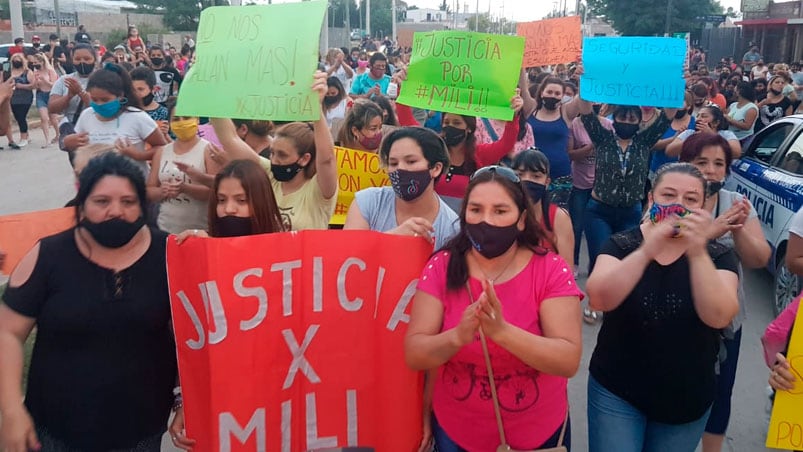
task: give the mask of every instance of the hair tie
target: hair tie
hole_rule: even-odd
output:
[[[113,72],[119,75],[121,74],[121,70],[120,67],[111,63],[108,63],[104,64],[103,69],[106,70]]]

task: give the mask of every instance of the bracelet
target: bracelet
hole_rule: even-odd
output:
[[[182,392],[181,385],[177,386],[173,389],[173,395],[176,396],[181,396]]]
[[[179,394],[174,400],[171,410],[174,412],[182,408],[183,408],[183,398]]]

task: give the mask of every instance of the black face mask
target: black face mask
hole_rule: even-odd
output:
[[[679,120],[684,118],[687,114],[687,111],[683,109],[679,109],[675,114],[674,118]]]
[[[225,216],[216,218],[215,220],[218,232],[218,237],[235,237],[253,235],[253,229],[252,222],[250,217]]]
[[[296,162],[288,165],[281,165],[271,164],[271,171],[275,179],[280,182],[286,182],[291,180],[300,172],[304,169],[304,168]]]
[[[597,104],[592,106],[592,109],[595,115],[599,115],[601,110],[601,105],[599,104]]]
[[[710,197],[718,193],[722,189],[724,185],[724,181],[707,181],[706,186],[706,197]]]
[[[149,94],[142,98],[142,102],[143,106],[145,106],[150,105],[153,101],[154,97],[153,93],[149,93]]]
[[[537,203],[543,200],[547,188],[546,185],[540,183],[529,181],[522,181],[524,187],[526,191],[529,195],[533,203]]]
[[[549,110],[555,110],[560,102],[561,102],[561,99],[554,98],[550,97],[546,97],[542,98],[543,107]]]
[[[156,58],[151,58],[151,63],[152,61],[153,66],[160,66],[164,63],[164,59],[163,58],[155,57]]]
[[[15,61],[12,62],[12,66],[15,68],[20,68],[23,66],[23,62],[15,60]]]
[[[510,226],[500,227],[491,225],[485,222],[481,222],[476,224],[466,224],[465,227],[469,238],[473,246],[480,254],[489,259],[497,257],[503,254],[511,248],[520,233],[517,221]]]
[[[613,125],[615,133],[619,138],[624,139],[630,139],[638,132],[639,128],[639,124],[623,123],[624,122],[614,121]]]
[[[451,147],[456,146],[460,144],[466,140],[467,136],[467,130],[451,126],[443,126],[442,129],[444,136],[443,138],[447,146]]]
[[[76,72],[83,76],[87,76],[91,74],[93,72],[94,68],[94,64],[84,63],[80,63],[74,65]]]
[[[337,96],[325,96],[323,102],[324,105],[329,106],[335,105],[338,101]]]
[[[32,46],[35,48],[39,48],[41,44],[37,42],[38,43],[32,43]]]
[[[108,220],[98,223],[94,223],[85,218],[80,221],[79,225],[88,231],[96,242],[102,246],[108,248],[119,248],[127,244],[140,230],[146,224],[144,219],[141,215],[137,220],[132,223],[118,218]]]

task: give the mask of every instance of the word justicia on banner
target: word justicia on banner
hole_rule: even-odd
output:
[[[195,451],[277,450],[294,451],[332,447],[361,446],[390,452],[412,450],[421,440],[421,375],[406,368],[403,352],[403,339],[409,319],[409,310],[421,270],[432,248],[424,239],[386,235],[369,231],[305,231],[226,239],[192,239],[181,245],[168,244],[168,273],[188,436],[198,441]]]

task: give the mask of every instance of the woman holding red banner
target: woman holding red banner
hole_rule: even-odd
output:
[[[140,168],[131,160],[112,152],[90,160],[81,173],[76,212],[78,226],[41,240],[21,261],[12,274],[0,308],[0,448],[10,452],[34,450],[57,451],[80,450],[158,451],[172,405],[172,389],[178,376],[166,273],[166,233],[146,225],[145,182]],[[35,326],[37,333],[24,401],[20,390],[23,371],[23,345]],[[113,413],[125,413],[124,422]]]
[[[392,187],[367,188],[356,193],[345,221],[344,229],[356,229],[373,230],[393,234],[423,237],[439,249],[458,233],[458,217],[450,207],[435,194],[434,183],[442,176],[444,168],[449,165],[449,155],[443,140],[431,130],[419,127],[404,127],[391,132],[382,143],[379,153],[380,161],[387,171]]]
[[[177,243],[181,245],[188,237],[234,237],[279,232],[286,230],[269,180],[262,167],[250,160],[235,160],[222,169],[215,177],[208,205],[208,230],[196,229],[185,230],[177,236]]]
[[[557,255],[547,251],[541,244],[549,239],[536,219],[531,204],[518,176],[509,168],[490,166],[477,171],[471,178],[460,213],[461,232],[430,260],[422,274],[411,312],[411,319],[405,340],[405,353],[408,366],[417,370],[437,369],[433,397],[433,430],[438,451],[495,450],[502,443],[519,450],[570,445],[570,429],[568,419],[567,381],[577,370],[581,356],[582,342],[579,299],[582,295],[572,276],[571,268]]]
[[[261,157],[238,136],[233,122],[229,119],[210,119],[224,151],[215,153],[211,156],[221,164],[238,159],[252,160],[260,164],[268,173],[286,230],[327,229],[331,217],[335,209],[337,190],[337,163],[332,139],[323,108],[323,100],[328,89],[326,73],[318,71],[314,76],[312,89],[318,93],[321,112],[319,119],[312,123],[292,122],[279,128],[271,145],[270,159]]]

